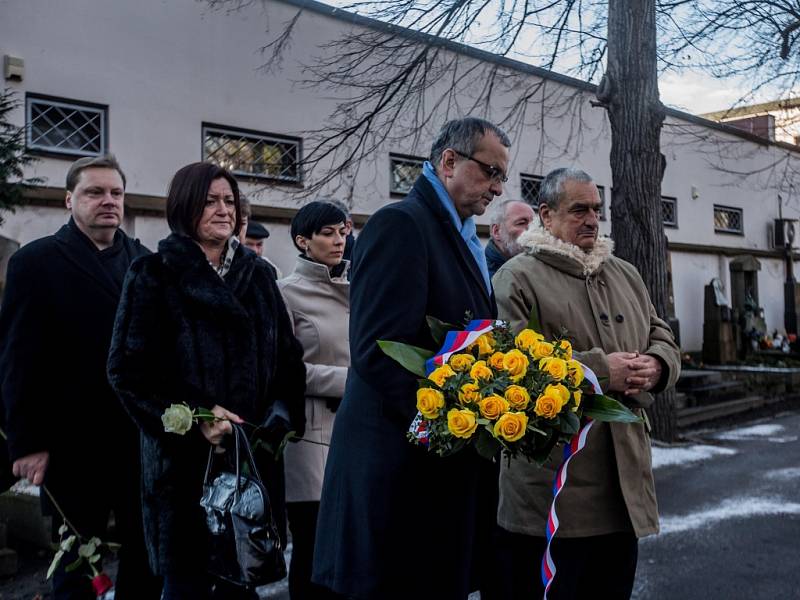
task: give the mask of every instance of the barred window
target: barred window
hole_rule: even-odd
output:
[[[425,159],[416,157],[398,155],[390,154],[390,193],[397,195],[406,195],[412,188],[417,178],[421,175],[423,166]]]
[[[301,171],[299,167],[302,142],[298,139],[270,134],[203,124],[203,160],[212,162],[230,171],[238,176],[296,183],[301,183]]]
[[[73,100],[57,99],[29,94],[26,98],[26,142],[28,150],[53,153],[70,157],[99,156],[107,152],[107,107]]]
[[[607,217],[607,212],[606,208],[607,204],[606,199],[605,187],[597,184],[597,187],[601,202],[599,213],[599,218],[601,221],[605,221]]]
[[[741,208],[729,207],[714,205],[714,224],[715,232],[722,233],[730,233],[743,234],[743,212]]]
[[[520,174],[520,184],[521,194],[523,201],[531,205],[535,211],[538,211],[539,201],[539,194],[541,183],[544,177],[540,176],[527,174]]]
[[[670,227],[677,228],[678,224],[677,215],[677,199],[673,197],[661,196],[662,217],[663,225],[666,227]]]

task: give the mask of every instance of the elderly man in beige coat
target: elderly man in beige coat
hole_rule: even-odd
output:
[[[592,369],[600,379],[604,389],[646,418],[643,409],[653,402],[652,394],[674,385],[680,370],[680,355],[669,327],[655,312],[640,275],[632,265],[613,256],[613,241],[598,237],[598,219],[601,203],[596,185],[586,173],[572,169],[558,169],[548,174],[541,185],[539,214],[544,227],[533,226],[518,239],[525,251],[502,266],[493,279],[499,317],[508,321],[516,332],[525,326],[533,309],[537,311],[543,335],[555,338],[565,327],[578,359]],[[570,463],[567,482],[557,501],[559,528],[551,549],[557,573],[547,597],[551,599],[630,598],[636,568],[638,538],[658,532],[658,514],[651,465],[650,442],[646,424],[594,423],[585,448]],[[509,572],[501,579],[509,585],[503,598],[541,598],[543,589],[538,570],[545,547],[545,529],[555,473],[562,459],[556,451],[542,468],[521,459],[502,465],[498,522],[501,529],[500,555]]]

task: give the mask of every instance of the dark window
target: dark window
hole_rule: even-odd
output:
[[[730,233],[743,234],[743,213],[742,209],[738,208],[729,207],[714,205],[714,224],[715,232],[724,233]]]
[[[26,100],[27,144],[28,150],[59,154],[71,157],[98,156],[107,152],[107,107],[77,101],[27,95]]]
[[[543,177],[535,175],[520,174],[520,184],[522,200],[529,204],[538,212],[539,200],[539,191]]]
[[[203,159],[214,163],[239,176],[296,183],[301,183],[301,171],[299,167],[301,148],[301,143],[299,139],[252,131],[231,129],[219,126],[203,125]]]
[[[426,159],[415,157],[405,156],[390,154],[390,193],[396,195],[406,195],[412,188],[415,182],[422,172],[423,164]]]
[[[677,204],[677,199],[673,197],[661,196],[662,215],[663,225],[666,227],[678,228]]]

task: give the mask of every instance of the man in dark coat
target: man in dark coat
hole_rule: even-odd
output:
[[[479,518],[490,525],[495,519],[494,506],[477,515],[479,473],[482,459],[470,449],[443,459],[409,443],[405,434],[415,414],[416,377],[381,352],[376,340],[394,340],[436,350],[425,318],[429,315],[449,323],[462,324],[467,310],[476,318],[492,318],[497,313],[482,247],[476,235],[473,215],[482,214],[494,197],[501,194],[508,162],[509,141],[505,133],[486,121],[467,118],[447,123],[432,147],[430,159],[406,200],[382,208],[373,215],[355,243],[350,326],[351,364],[345,394],[337,415],[323,487],[315,551],[314,580],[337,593],[359,599],[421,598],[462,599],[469,594],[473,547]]]
[[[123,218],[125,177],[113,156],[80,159],[71,166],[67,176],[66,206],[73,216],[56,234],[28,243],[10,258],[6,290],[0,314],[0,387],[13,474],[37,485],[44,483],[83,538],[97,536],[108,542],[107,526],[110,511],[114,511],[118,540],[122,544],[116,590],[116,600],[159,598],[160,583],[149,571],[142,532],[139,487],[139,434],[107,382],[105,367],[114,319],[126,270],[133,259],[149,251],[119,229]],[[75,559],[66,555],[53,579],[55,599],[94,599],[89,579],[83,570],[66,573],[63,568]],[[43,509],[54,516],[54,529],[62,524],[46,494],[42,492]]]

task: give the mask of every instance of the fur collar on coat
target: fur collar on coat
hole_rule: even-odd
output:
[[[518,242],[525,250],[526,254],[553,254],[566,258],[580,268],[582,275],[587,276],[597,272],[607,260],[613,256],[614,242],[608,236],[599,236],[591,252],[587,253],[577,246],[557,238],[545,229],[537,225],[533,225],[518,238]]]

